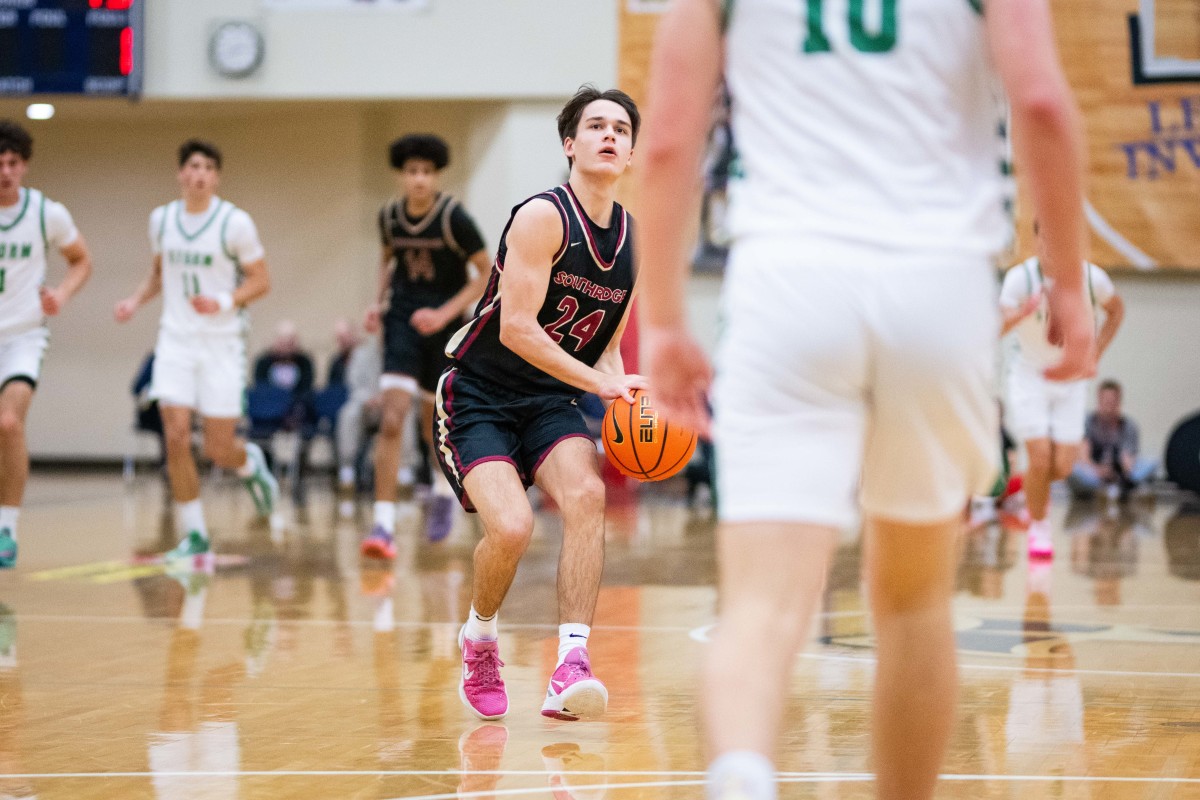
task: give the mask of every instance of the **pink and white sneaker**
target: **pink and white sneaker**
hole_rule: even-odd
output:
[[[606,711],[609,694],[603,683],[593,676],[586,649],[578,647],[570,651],[551,677],[541,712],[543,716],[569,721],[600,716]]]
[[[458,639],[462,654],[462,674],[459,685],[459,696],[466,707],[481,720],[496,720],[505,716],[508,710],[508,700],[504,684],[499,669],[504,665],[498,654],[498,643],[494,641],[476,641],[465,638],[465,626],[460,630]]]
[[[1043,520],[1032,520],[1028,529],[1028,551],[1030,559],[1049,559],[1053,557],[1054,550],[1048,521]]]

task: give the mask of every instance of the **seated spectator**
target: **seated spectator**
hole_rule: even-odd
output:
[[[249,413],[251,420],[251,438],[269,443],[269,439],[278,430],[297,433],[300,438],[293,491],[297,500],[303,500],[303,479],[307,466],[309,443],[315,431],[315,421],[311,403],[314,383],[314,369],[312,357],[300,348],[297,328],[291,321],[281,321],[277,327],[275,337],[269,349],[257,358],[254,369],[254,376]],[[282,419],[264,422],[257,419],[253,402],[254,390],[262,387],[272,387],[287,393],[287,408]],[[270,447],[263,447],[264,451],[270,456]]]
[[[380,395],[379,382],[382,369],[382,353],[379,341],[371,336],[356,346],[350,356],[344,374],[344,379],[349,391],[348,398],[339,411],[335,428],[339,487],[347,491],[366,487],[362,477],[362,466],[367,463],[366,454],[369,439],[368,434],[379,427]]]
[[[336,350],[329,364],[325,387],[347,384],[346,372],[353,353],[359,341],[355,328],[347,319],[341,318],[334,323],[334,335]]]
[[[1130,491],[1153,476],[1157,466],[1154,460],[1138,457],[1139,443],[1139,431],[1135,422],[1121,413],[1122,387],[1117,381],[1109,379],[1102,382],[1098,388],[1097,408],[1086,420],[1084,445],[1081,449],[1081,456],[1067,480],[1077,498],[1089,498],[1103,490],[1109,497],[1125,499]]]

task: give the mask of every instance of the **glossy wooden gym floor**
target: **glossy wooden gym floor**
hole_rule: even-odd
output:
[[[538,715],[555,648],[554,574],[560,519],[550,510],[539,514],[537,534],[500,619],[511,710],[503,724],[482,725],[464,711],[457,696],[456,630],[467,608],[473,521],[462,516],[447,545],[423,545],[418,505],[401,512],[402,553],[391,571],[360,565],[356,549],[364,518],[341,519],[334,496],[314,485],[305,508],[286,507],[287,529],[277,534],[253,520],[250,500],[232,483],[209,480],[205,497],[219,559],[214,574],[170,575],[140,555],[162,550],[174,541],[157,477],[140,477],[129,487],[107,476],[34,473],[22,518],[20,567],[0,575],[0,798],[385,798],[416,797],[679,798],[702,797],[694,679],[714,610],[713,524],[706,514],[689,512],[670,486],[653,494],[611,489],[608,564],[591,647],[594,667],[612,694],[604,721],[562,724]],[[957,601],[962,685],[960,715],[938,796],[950,798],[1200,798],[1200,517],[1174,501],[1110,513],[1105,507],[1069,509],[1058,499],[1055,512],[1057,557],[1051,566],[1028,568],[1023,538],[990,527],[966,537]],[[785,703],[788,725],[779,758],[782,797],[870,798],[867,745],[872,646],[858,586],[859,547],[850,537],[839,550],[816,639],[799,662]]]

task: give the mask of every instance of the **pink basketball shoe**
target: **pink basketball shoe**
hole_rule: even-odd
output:
[[[543,716],[569,721],[600,716],[607,709],[608,694],[604,684],[593,676],[587,652],[583,647],[577,647],[569,652],[565,659],[551,677],[541,712]]]
[[[458,638],[462,653],[462,674],[459,686],[459,696],[466,707],[482,720],[496,720],[504,717],[508,710],[508,700],[504,683],[500,675],[500,667],[505,666],[498,656],[498,643],[494,641],[476,641],[465,638],[465,625],[460,631]]]

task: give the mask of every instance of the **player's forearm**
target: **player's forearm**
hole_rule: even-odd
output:
[[[1017,314],[1002,308],[1002,323],[1000,335],[1002,337],[1011,332],[1021,321],[1022,317]]]
[[[1123,322],[1124,314],[1124,308],[1123,303],[1116,303],[1106,309],[1106,318],[1098,334],[1096,347],[1097,361],[1103,356]]]
[[[238,307],[245,307],[264,296],[270,291],[270,282],[269,271],[264,261],[256,268],[247,268],[243,282],[231,295],[233,306]]]
[[[159,295],[161,291],[162,287],[161,273],[156,269],[141,283],[133,293],[132,298],[139,307],[144,305]]]
[[[602,355],[597,361],[595,366],[595,370],[609,375],[621,376],[626,374],[623,362],[623,357],[620,351],[617,340],[614,337],[614,342]]]
[[[500,342],[515,354],[535,367],[560,380],[585,392],[595,392],[600,383],[602,373],[584,364],[563,351],[536,322],[509,322],[501,321]]]
[[[375,304],[379,306],[383,305],[387,296],[388,289],[391,281],[390,259],[381,259],[377,289],[375,297]]]
[[[442,308],[452,320],[461,317],[474,300],[482,295],[486,287],[489,275],[485,273],[479,275],[467,284],[449,300],[443,304]]]
[[[1046,255],[1042,262],[1043,272],[1065,291],[1083,287],[1084,275],[1081,247],[1083,236],[1083,137],[1077,108],[1065,84],[1013,103],[1012,113],[1017,155],[1028,179]]]
[[[90,253],[85,252],[69,260],[66,274],[58,288],[66,294],[67,298],[72,298],[84,286],[91,276],[93,267]]]
[[[690,273],[688,226],[684,221],[692,219],[699,184],[696,180],[699,148],[650,139],[652,148],[644,161],[644,176],[640,192],[641,196],[656,198],[654,203],[648,204],[640,211],[638,218],[640,244],[639,261],[642,278],[640,290],[642,295],[641,314],[647,324],[659,326],[680,326],[686,324],[685,290]]]

